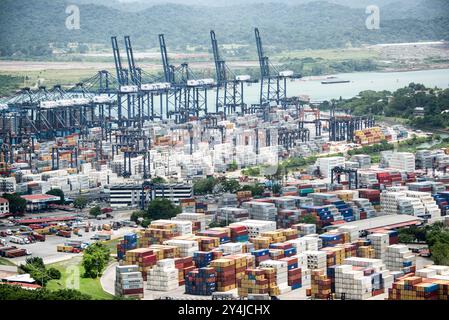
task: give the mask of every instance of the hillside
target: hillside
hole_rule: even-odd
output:
[[[0,5],[0,51],[2,56],[7,56],[20,54],[33,56],[48,55],[48,43],[63,47],[70,42],[109,44],[111,35],[131,35],[137,48],[157,47],[157,34],[166,33],[167,45],[172,49],[183,49],[188,45],[201,45],[209,47],[209,30],[214,28],[222,44],[233,43],[254,46],[253,27],[258,26],[261,30],[265,44],[275,46],[276,50],[337,48],[349,45],[356,46],[366,44],[449,39],[449,11],[438,11],[447,3],[442,0],[426,0],[427,16],[421,16],[411,19],[403,11],[416,16],[423,4],[405,6],[392,6],[390,12],[381,17],[381,30],[368,30],[365,26],[365,8],[352,8],[326,2],[314,2],[288,6],[270,3],[236,5],[219,8],[168,4],[156,5],[141,11],[132,12],[90,3],[80,4],[81,22],[81,30],[68,30],[65,26],[65,7],[73,2],[64,0],[1,0]],[[436,11],[441,13],[435,16]]]

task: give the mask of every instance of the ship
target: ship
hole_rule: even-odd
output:
[[[350,83],[350,80],[339,79],[335,77],[329,77],[325,80],[321,81],[321,84],[331,84],[346,83]]]

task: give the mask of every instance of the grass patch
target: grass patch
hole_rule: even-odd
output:
[[[58,269],[61,273],[61,280],[53,280],[48,282],[47,287],[50,290],[54,290],[65,289],[67,286],[69,276],[73,274],[73,270],[79,270],[79,291],[86,294],[90,295],[93,299],[98,300],[110,300],[114,298],[114,296],[108,293],[103,290],[100,282],[100,278],[95,279],[89,278],[83,278],[84,269],[81,264],[82,257],[74,257],[72,259],[52,264],[47,265],[48,268],[52,267]]]
[[[114,239],[106,241],[102,241],[102,242],[106,247],[110,249],[111,253],[114,254],[117,252],[117,248],[116,245],[120,242],[121,238],[116,238],[118,239]]]
[[[84,69],[69,69],[65,70],[51,69],[47,69],[40,71],[0,71],[0,77],[11,77],[8,79],[20,79],[20,81],[12,82],[10,86],[9,91],[20,89],[23,87],[35,87],[38,82],[41,85],[51,88],[55,85],[59,84],[66,87],[72,87],[77,83],[90,78],[96,74],[100,70],[93,68],[88,68]],[[50,64],[48,68],[52,68]]]
[[[307,50],[293,51],[283,52],[273,57],[280,60],[286,58],[291,59],[298,58],[296,59],[313,58],[320,58],[326,60],[335,60],[358,59],[375,59],[379,58],[379,54],[377,51],[366,49],[361,49],[357,48],[353,49],[349,48],[350,49],[334,49],[312,50]]]
[[[16,266],[15,264],[7,259],[0,257],[0,265],[11,266]]]

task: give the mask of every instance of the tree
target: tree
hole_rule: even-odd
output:
[[[247,185],[243,186],[241,190],[244,191],[251,191],[253,197],[257,197],[262,196],[265,190],[265,189],[262,185],[258,184],[254,184],[252,185]]]
[[[225,180],[221,182],[222,188],[223,186],[223,191],[227,192],[234,193],[241,189],[241,185],[240,184],[237,180],[233,179],[225,179]]]
[[[110,249],[102,243],[97,242],[92,244],[85,249],[83,253],[83,258],[82,265],[84,268],[85,274],[84,272],[84,277],[97,278],[101,273],[106,266],[110,256]]]
[[[138,210],[140,211],[134,211],[131,215],[130,220],[133,221],[137,223],[139,220],[139,218],[143,218],[146,214],[146,212],[142,210]]]
[[[445,265],[449,266],[449,244],[447,243],[437,243],[431,247],[431,257],[435,264],[440,265]]]
[[[174,205],[170,200],[163,198],[157,198],[150,202],[147,210],[147,214],[146,218],[153,220],[164,219],[170,219],[174,217],[178,214],[182,212],[181,207]]]
[[[89,212],[89,215],[96,217],[102,214],[101,208],[98,206],[94,206],[96,207],[91,208]]]
[[[144,218],[141,223],[141,225],[143,228],[147,228],[151,223],[151,219],[147,218]]]
[[[197,195],[202,195],[206,194],[213,193],[213,191],[215,186],[218,182],[215,178],[211,177],[207,177],[209,178],[201,179],[195,182],[193,186],[194,194]]]
[[[52,189],[45,193],[48,195],[52,195],[57,196],[61,199],[55,203],[60,205],[64,205],[65,203],[65,197],[64,192],[60,189]]]
[[[62,279],[61,278],[61,273],[58,269],[54,268],[49,268],[48,271],[48,275],[51,279],[56,280]]]
[[[93,298],[91,296],[80,292],[81,291],[70,289],[65,289],[53,291],[43,288],[32,290],[25,289],[19,286],[13,285],[0,285],[0,300],[59,300],[63,301],[72,300],[90,300]]]
[[[273,183],[272,190],[273,194],[280,194],[282,188],[280,184],[275,183],[274,185]]]
[[[74,201],[73,206],[78,209],[83,210],[87,205],[87,200],[84,196],[80,195]]]
[[[238,165],[236,161],[234,160],[233,162],[228,165],[228,170],[232,172],[233,171],[239,170],[238,169]]]
[[[160,177],[156,177],[152,179],[152,183],[157,184],[162,184],[166,183],[166,180],[164,178]]]
[[[399,234],[399,242],[402,243],[411,243],[415,240],[415,236],[414,238],[411,234]]]
[[[5,193],[2,197],[9,201],[9,207],[10,213],[15,214],[21,214],[25,212],[27,203],[25,199],[21,198],[17,193],[9,194]]]
[[[41,257],[32,257],[26,259],[25,265],[20,265],[20,269],[27,273],[29,273],[31,277],[35,279],[38,284],[42,286],[46,286],[47,282],[54,279],[61,279],[61,274],[58,269],[52,268],[47,269]]]

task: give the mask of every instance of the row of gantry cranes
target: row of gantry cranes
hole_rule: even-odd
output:
[[[2,160],[8,163],[13,161],[14,148],[26,148],[31,157],[35,140],[40,141],[49,140],[78,132],[84,140],[93,139],[87,135],[88,128],[101,127],[101,136],[95,141],[87,141],[96,144],[104,140],[112,140],[112,132],[121,137],[127,136],[126,143],[117,141],[117,149],[132,150],[133,154],[142,152],[134,147],[139,140],[143,139],[140,134],[144,121],[161,121],[172,120],[181,129],[192,130],[189,121],[196,120],[201,121],[206,129],[224,129],[216,123],[232,114],[257,114],[263,122],[268,121],[269,112],[273,107],[295,110],[294,115],[298,122],[298,128],[293,130],[280,129],[281,144],[291,145],[293,140],[309,141],[310,137],[306,124],[314,124],[316,137],[322,135],[322,121],[328,123],[330,141],[353,141],[355,130],[374,126],[374,119],[370,116],[365,117],[341,116],[336,115],[334,103],[329,117],[322,117],[319,108],[306,109],[307,102],[297,97],[287,98],[287,81],[302,77],[291,71],[279,71],[277,67],[271,63],[264,51],[259,30],[255,28],[254,32],[257,48],[260,70],[260,79],[253,79],[248,75],[237,75],[230,69],[220,53],[217,39],[214,31],[210,31],[216,74],[216,79],[203,79],[196,76],[187,63],[183,63],[177,66],[170,64],[164,34],[158,35],[163,68],[163,76],[158,78],[146,72],[136,64],[130,37],[124,36],[126,62],[122,58],[117,37],[111,37],[115,68],[115,75],[105,70],[99,71],[92,77],[67,89],[58,84],[50,89],[42,86],[37,89],[23,88],[15,95],[7,99],[0,109],[0,137]],[[249,105],[245,103],[245,86],[250,83],[260,83],[259,103]],[[208,100],[210,90],[216,94],[212,105]],[[310,111],[314,117],[313,121],[307,116]],[[150,147],[151,143],[144,142],[145,146]]]

